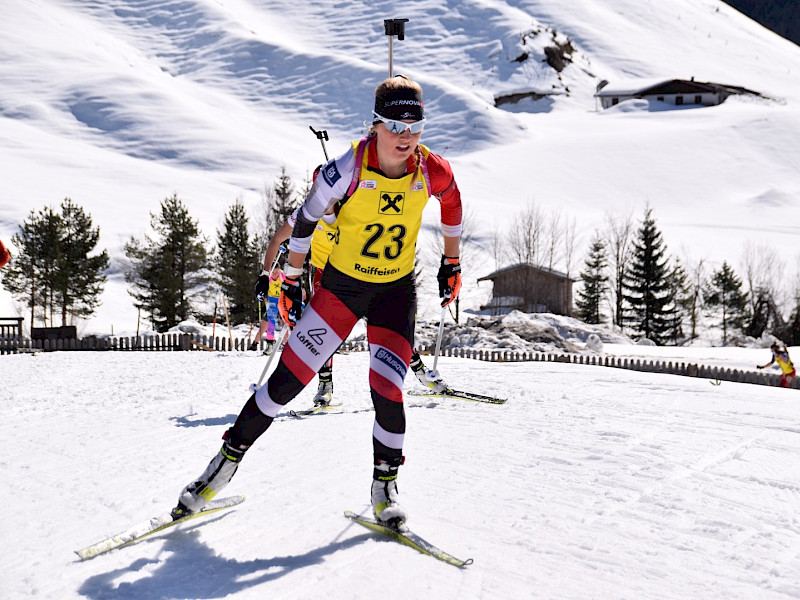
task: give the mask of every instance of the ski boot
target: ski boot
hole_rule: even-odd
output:
[[[234,445],[228,440],[230,430],[228,430],[223,437],[224,442],[219,452],[211,461],[199,479],[186,486],[179,496],[178,505],[170,512],[174,520],[195,513],[216,496],[229,482],[237,470],[240,462],[248,446],[243,444]]]
[[[410,365],[419,382],[425,387],[430,389],[438,394],[444,394],[449,389],[447,385],[441,377],[438,371],[432,371],[427,369],[421,359],[420,355],[415,352],[412,356]]]
[[[276,343],[274,339],[267,339],[269,340],[265,340],[265,349],[263,350],[263,354],[264,356],[268,356],[274,351]]]
[[[319,371],[319,386],[313,401],[315,407],[322,406],[327,406],[331,404],[333,392],[332,371],[331,369],[324,367]]]
[[[406,521],[408,517],[406,510],[398,504],[398,492],[396,483],[398,467],[405,461],[403,456],[388,462],[384,460],[378,460],[373,472],[373,480],[371,488],[371,502],[375,518],[380,522],[396,528]]]

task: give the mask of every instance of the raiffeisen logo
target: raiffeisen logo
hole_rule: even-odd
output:
[[[400,269],[384,269],[376,267],[369,266],[369,267],[356,263],[354,267],[358,271],[365,274],[371,275],[384,276],[396,274]]]

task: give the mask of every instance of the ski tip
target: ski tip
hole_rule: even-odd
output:
[[[246,495],[234,495],[228,497],[220,498],[216,501],[220,508],[226,508],[235,506],[242,503],[246,500]]]

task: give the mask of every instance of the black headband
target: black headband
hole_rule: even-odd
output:
[[[405,89],[392,90],[380,95],[376,96],[374,112],[386,118],[398,120],[422,120],[424,116],[422,97],[421,93],[413,89],[403,88]]]

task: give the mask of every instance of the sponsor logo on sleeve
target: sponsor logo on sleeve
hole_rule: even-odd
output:
[[[333,187],[336,182],[342,177],[339,171],[335,162],[333,162],[325,167],[323,171],[323,178],[329,187]]]

